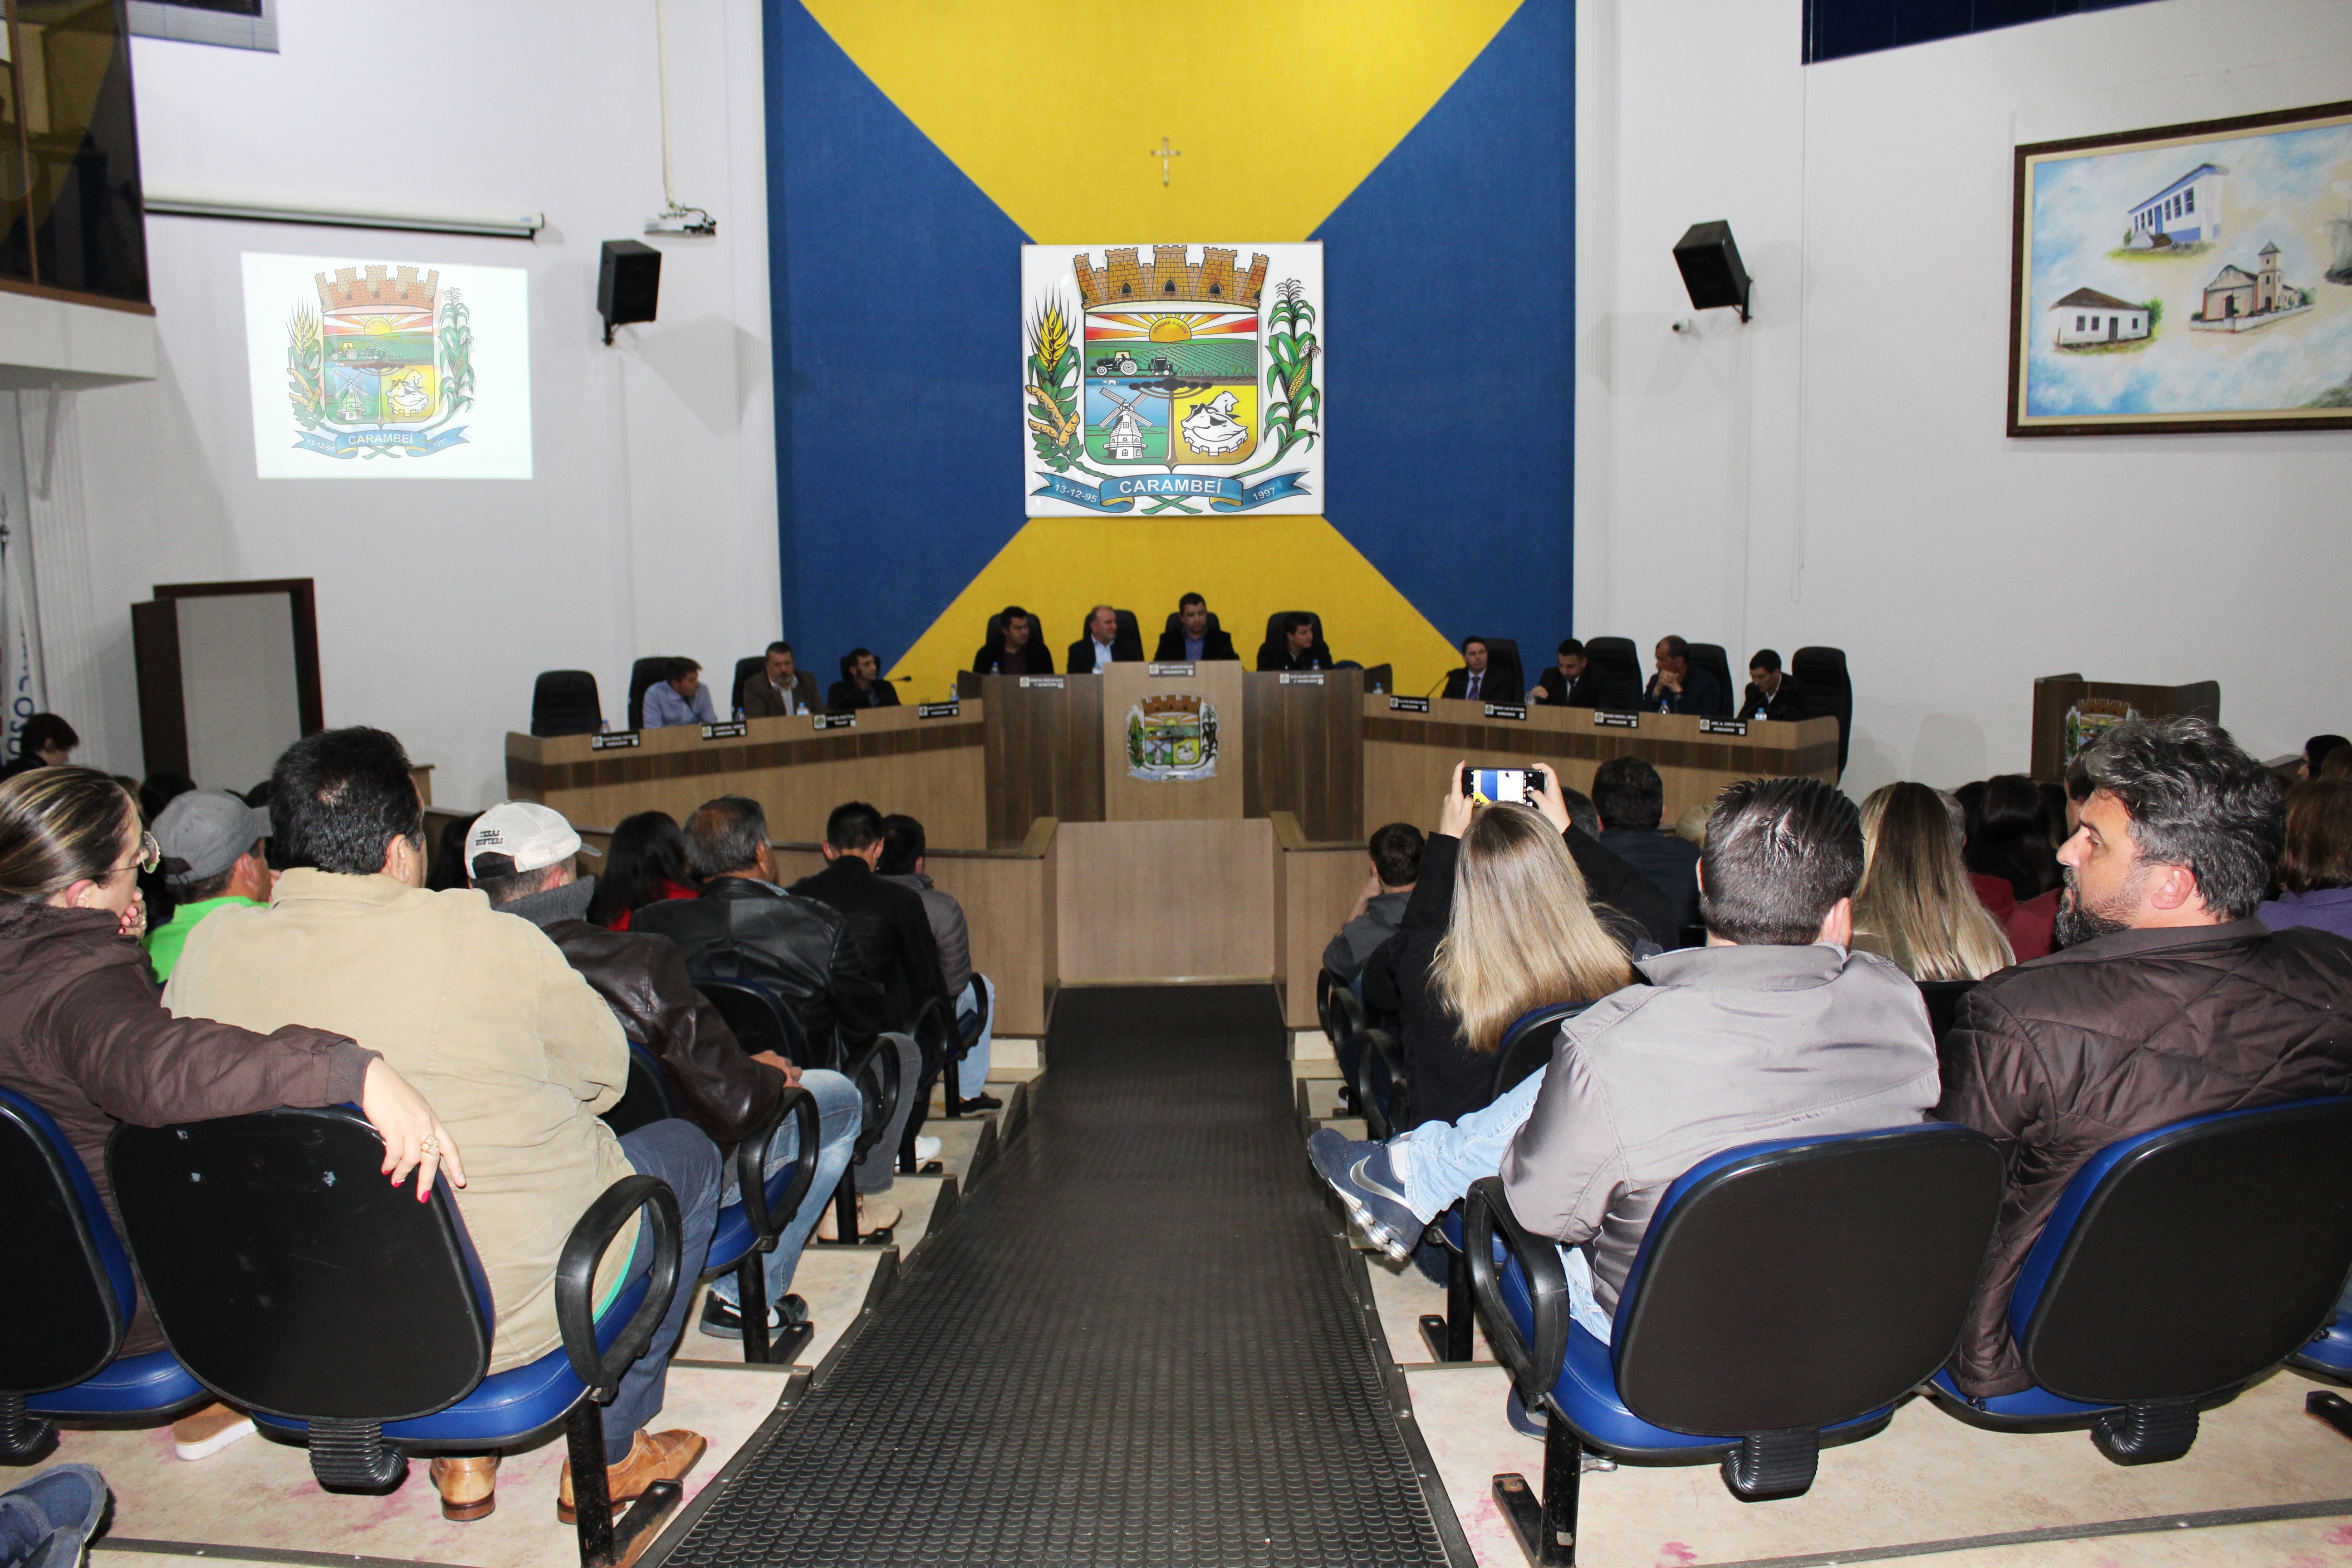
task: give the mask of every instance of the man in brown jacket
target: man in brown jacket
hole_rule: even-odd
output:
[[[2277,781],[2212,723],[2183,717],[2118,725],[2087,758],[2094,790],[2060,856],[2066,878],[2056,925],[2062,951],[1992,976],[1966,994],[1945,1046],[1946,1077],[1939,1117],[1979,1128],[2003,1142],[2010,1178],[1997,1234],[1951,1371],[1962,1393],[1982,1398],[2032,1385],[2006,1319],[2020,1269],[2073,1174],[2099,1149],[2125,1137],[2194,1116],[2352,1091],[2352,942],[2307,929],[2271,931],[2254,918],[2284,838],[2284,808]]]
[[[627,1079],[626,1040],[610,1009],[535,928],[499,915],[474,889],[425,890],[422,812],[400,742],[382,731],[349,728],[304,737],[281,755],[272,775],[273,841],[289,863],[267,907],[220,910],[193,932],[163,997],[171,1011],[267,1030],[300,1023],[346,1035],[413,1078],[464,1145],[468,1184],[457,1204],[488,1279],[496,1317],[489,1371],[507,1372],[558,1349],[552,1283],[560,1249],[581,1215],[613,1184],[640,1172],[668,1182],[679,1202],[686,1280],[700,1273],[715,1225],[721,1173],[716,1146],[689,1122],[664,1120],[619,1140],[597,1117],[622,1097]],[[604,1421],[614,1502],[639,1496],[654,1479],[680,1478],[700,1456],[705,1440],[691,1432],[643,1432],[661,1405],[667,1366],[691,1292],[681,1287],[645,1354],[625,1375]],[[496,1455],[434,1463],[447,1517],[471,1520],[490,1511]],[[648,1261],[633,1220],[604,1257],[595,1279],[599,1300]],[[568,1467],[559,1496],[559,1514],[570,1511]]]

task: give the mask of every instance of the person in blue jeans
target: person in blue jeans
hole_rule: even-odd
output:
[[[798,1260],[835,1194],[848,1166],[862,1123],[863,1101],[857,1087],[842,1073],[809,1068],[798,1073],[798,1084],[816,1100],[819,1117],[818,1162],[814,1179],[802,1202],[780,1233],[777,1245],[765,1258],[770,1327],[805,1321],[805,1306],[797,1296],[788,1294]],[[712,1281],[709,1296],[718,1308],[706,1303],[702,1332],[722,1338],[740,1338],[740,1285],[731,1271]],[[797,1118],[787,1115],[772,1141],[765,1170],[771,1179],[798,1158],[800,1145]],[[740,1185],[730,1180],[719,1200],[722,1205],[740,1205]]]

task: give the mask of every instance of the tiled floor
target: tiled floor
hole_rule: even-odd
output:
[[[564,1454],[561,1437],[502,1461],[499,1509],[487,1519],[465,1525],[443,1521],[423,1458],[413,1461],[406,1483],[386,1498],[334,1496],[316,1488],[304,1450],[251,1437],[201,1463],[183,1463],[173,1456],[169,1428],[127,1431],[68,1431],[45,1464],[86,1461],[105,1473],[115,1496],[114,1515],[92,1558],[110,1568],[155,1562],[153,1555],[109,1544],[163,1541],[200,1548],[206,1563],[236,1563],[238,1548],[497,1568],[572,1568],[578,1561],[575,1533],[554,1517],[555,1490]],[[686,1483],[690,1500],[772,1412],[786,1384],[785,1368],[743,1368],[738,1342],[699,1335],[694,1305],[656,1427],[682,1426],[704,1434],[710,1447]],[[860,1312],[884,1248],[811,1248],[803,1254],[792,1288],[808,1300],[818,1331],[799,1362],[812,1366],[829,1351]],[[901,1258],[920,1243],[944,1178],[900,1177],[887,1198],[905,1211],[894,1238]],[[942,1138],[942,1163],[961,1183],[987,1118],[933,1119],[925,1130]],[[1008,1100],[1013,1085],[995,1082],[989,1091]],[[5,1487],[30,1472],[8,1472]]]

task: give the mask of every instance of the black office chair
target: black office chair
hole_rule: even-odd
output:
[[[634,731],[644,729],[644,707],[646,692],[653,686],[668,680],[673,658],[665,656],[638,658],[634,662],[631,672],[628,708],[629,728]]]
[[[985,639],[986,646],[993,649],[1002,646],[1003,633],[1003,615],[999,613],[991,615],[988,619]],[[1038,617],[1033,613],[1028,616],[1031,630],[1030,647],[1051,647]]]
[[[1717,681],[1719,696],[1717,708],[1710,716],[1728,719],[1736,710],[1744,686],[1734,687],[1726,650],[1720,646],[1710,643],[1690,643],[1688,658],[1691,667],[1706,670]]]
[[[2226,1401],[2253,1379],[2303,1351],[2333,1315],[2352,1266],[2352,1097],[2331,1097],[2198,1117],[2122,1139],[2100,1151],[2073,1176],[2019,1272],[2007,1319],[2034,1386],[2013,1394],[1971,1398],[1943,1370],[1927,1390],[1947,1412],[1973,1426],[2029,1432],[2089,1427],[2097,1450],[2118,1465],[2177,1459],[2194,1445],[2200,1410]]]
[[[1637,651],[1631,639],[1618,637],[1601,637],[1587,640],[1584,645],[1588,662],[1602,679],[1598,684],[1596,706],[1613,710],[1630,710],[1638,707],[1644,684]]]
[[[1853,693],[1843,649],[1827,647],[1808,647],[1797,648],[1790,659],[1790,672],[1813,690],[1822,713],[1836,718],[1838,724],[1838,766],[1841,775],[1849,760],[1853,702]]]
[[[1312,651],[1318,658],[1323,668],[1331,668],[1333,663],[1318,613],[1309,611],[1284,611],[1270,615],[1267,619],[1265,636],[1258,653],[1256,664],[1262,668],[1271,662],[1278,664],[1286,655],[1286,638],[1282,626],[1291,616],[1305,614],[1311,623],[1313,633]]]
[[[770,1050],[803,1068],[837,1068],[835,1041],[812,1042],[797,1017],[777,994],[752,982],[697,977],[696,987],[709,1000],[747,1055]]]
[[[1351,1084],[1357,1107],[1366,1122],[1368,1140],[1384,1142],[1402,1128],[1411,1125],[1410,1079],[1397,1029],[1378,1024],[1360,1029]]]
[[[1370,693],[1392,693],[1394,681],[1392,663],[1383,662],[1363,668],[1362,675],[1365,692]]]
[[[666,1183],[636,1174],[607,1187],[569,1232],[553,1279],[562,1347],[525,1365],[487,1376],[496,1307],[446,1182],[424,1205],[382,1178],[383,1142],[355,1110],[337,1107],[268,1112],[161,1129],[118,1127],[107,1160],[130,1247],[166,1340],[197,1379],[279,1439],[308,1447],[313,1475],[324,1489],[383,1494],[401,1484],[412,1452],[483,1453],[527,1447],[562,1428],[573,1457],[577,1528],[583,1564],[613,1563],[661,1524],[683,1496],[676,1482],[658,1482],[616,1523],[606,1488],[602,1414],[628,1367],[645,1352],[681,1282],[679,1206]],[[600,1316],[594,1307],[597,1266],[609,1243],[642,1210],[649,1268],[632,1277]]]
[[[646,1046],[633,1039],[628,1042],[629,1064],[626,1086],[622,1100],[601,1114],[601,1118],[616,1136],[625,1136],[656,1121],[677,1117],[679,1113],[674,1089],[667,1071]]]
[[[580,670],[554,670],[539,673],[534,684],[530,733],[541,738],[599,732],[604,723],[596,680],[592,673]]]
[[[1885,1427],[1896,1404],[1942,1363],[1958,1342],[2004,1191],[2000,1149],[1981,1132],[1948,1123],[1924,1123],[1864,1133],[1746,1144],[1699,1162],[1669,1187],[1651,1222],[1622,1292],[1606,1345],[1575,1322],[1558,1246],[1517,1224],[1498,1177],[1479,1179],[1465,1202],[1465,1250],[1491,1342],[1528,1410],[1545,1409],[1544,1488],[1539,1500],[1520,1475],[1496,1476],[1493,1498],[1533,1564],[1574,1563],[1582,1450],[1650,1466],[1720,1463],[1727,1487],[1744,1502],[1794,1497],[1811,1489],[1821,1447],[1867,1437]]]
[[[0,1211],[8,1215],[9,1267],[0,1283],[0,1465],[28,1466],[48,1452],[57,1432],[53,1417],[161,1423],[210,1395],[168,1351],[125,1358],[119,1353],[136,1307],[138,1287],[129,1258],[80,1158],[47,1113],[29,1100],[0,1089]]]
[[[1520,691],[1519,703],[1528,701],[1527,686],[1518,646],[1515,638],[1484,638],[1488,650],[1490,684],[1501,684],[1498,677],[1507,672],[1511,682]]]
[[[766,661],[763,654],[740,658],[736,661],[731,684],[723,702],[714,704],[714,711],[730,712],[741,707],[741,694],[746,684],[754,674],[762,670]]]
[[[1141,647],[1139,626],[1136,613],[1130,610],[1115,608],[1116,627],[1115,641],[1126,642],[1131,646]],[[1143,648],[1144,658],[1149,658],[1152,649]]]

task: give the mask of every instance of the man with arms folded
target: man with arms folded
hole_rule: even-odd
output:
[[[628,1057],[621,1026],[601,999],[535,928],[499,915],[472,889],[425,890],[424,818],[404,748],[390,733],[356,727],[305,736],[279,757],[271,779],[275,843],[289,863],[267,908],[217,910],[191,934],[163,999],[172,1012],[267,1031],[299,1023],[348,1036],[412,1078],[463,1144],[469,1184],[457,1201],[489,1283],[497,1315],[488,1371],[508,1372],[560,1348],[552,1285],[560,1249],[582,1214],[613,1184],[640,1172],[668,1183],[680,1204],[684,1277],[699,1274],[714,1230],[721,1176],[717,1148],[688,1121],[662,1121],[619,1140],[597,1116],[625,1091]],[[605,1418],[607,1474],[615,1505],[691,1469],[706,1445],[694,1432],[643,1430],[663,1404],[667,1371],[691,1292],[681,1288],[644,1355],[625,1374]],[[478,1520],[494,1507],[497,1455],[436,1458],[432,1468],[446,1518]],[[601,1261],[597,1300],[649,1260],[634,1219]],[[559,1516],[571,1510],[569,1464],[560,1481]]]
[[[1154,657],[1157,662],[1200,662],[1234,659],[1238,658],[1229,634],[1219,627],[1213,627],[1204,597],[1197,593],[1188,593],[1181,599],[1175,626],[1162,633]]]
[[[1115,661],[1142,661],[1142,651],[1139,641],[1120,636],[1116,609],[1106,604],[1094,606],[1087,618],[1087,635],[1070,645],[1065,668],[1069,673],[1097,673]]]
[[[2266,894],[2284,832],[2279,782],[2212,723],[2186,717],[2128,722],[2111,731],[2086,757],[2091,792],[2060,855],[2066,879],[2055,923],[2061,951],[1993,975],[1965,994],[1945,1044],[1950,1068],[1937,1116],[1979,1128],[2004,1143],[2010,1183],[1991,1250],[1951,1370],[1962,1394],[1985,1398],[2031,1386],[2006,1316],[2019,1271],[2072,1176],[2096,1151],[2126,1136],[2204,1114],[2352,1091],[2352,942],[2313,930],[2270,931],[2253,913]]]
[[[271,834],[269,813],[224,791],[196,790],[176,796],[155,819],[152,831],[164,858],[162,870],[174,901],[171,918],[164,927],[151,929],[143,940],[158,982],[168,981],[189,933],[205,916],[224,906],[248,906],[268,902],[272,886],[262,841]]]
[[[738,1144],[772,1112],[782,1087],[804,1087],[818,1103],[820,1152],[814,1179],[799,1210],[788,1217],[766,1262],[769,1329],[805,1320],[805,1304],[787,1294],[799,1257],[849,1163],[861,1122],[862,1102],[856,1086],[838,1072],[801,1068],[772,1050],[748,1055],[713,1006],[694,987],[675,943],[644,932],[606,931],[584,919],[596,882],[578,876],[576,856],[588,851],[565,818],[542,804],[507,801],[484,813],[471,827],[466,847],[467,879],[499,910],[536,925],[613,1011],[626,1034],[661,1060],[684,1115],[723,1149]],[[704,1334],[739,1340],[743,1331],[736,1280],[731,1271],[713,1282],[700,1321]],[[772,1177],[793,1163],[799,1152],[798,1121],[787,1116],[769,1146],[765,1169]],[[722,1188],[721,1207],[742,1201],[740,1184],[729,1178]]]
[[[1702,868],[1708,944],[1638,961],[1636,983],[1564,1022],[1548,1068],[1456,1124],[1429,1123],[1383,1145],[1348,1142],[1324,1129],[1309,1142],[1314,1163],[1375,1242],[1397,1258],[1409,1254],[1423,1226],[1465,1194],[1474,1180],[1500,1172],[1516,1218],[1563,1245],[1575,1320],[1604,1342],[1631,1266],[1664,1191],[1696,1163],[1747,1142],[1869,1131],[1919,1121],[1939,1090],[1935,1041],[1917,987],[1888,960],[1851,951],[1852,898],[1864,865],[1858,809],[1829,784],[1805,778],[1737,783],[1717,797]]]
[[[669,672],[664,680],[647,688],[644,695],[643,727],[648,729],[717,722],[709,694],[701,685],[699,663],[685,657],[670,660]]]
[[[1711,716],[1728,712],[1725,696],[1711,672],[1690,666],[1688,642],[1678,635],[1663,638],[1653,650],[1655,671],[1643,694],[1643,705],[1666,712]]]
[[[704,885],[698,898],[668,900],[636,911],[632,929],[667,939],[677,946],[693,980],[737,979],[764,987],[782,997],[818,1053],[835,1051],[843,1062],[860,1053],[884,1028],[883,994],[842,914],[814,900],[792,896],[780,884],[763,809],[752,799],[730,795],[706,802],[684,824],[691,867]],[[900,1091],[883,1133],[854,1173],[861,1233],[887,1232],[900,1215],[897,1207],[867,1202],[894,1185],[898,1140],[914,1103],[920,1054],[911,1038],[893,1033],[882,1048],[897,1051],[901,1065]],[[835,1240],[829,1205],[817,1229],[820,1239]]]
[[[787,717],[816,711],[823,706],[814,675],[796,668],[794,653],[789,642],[776,641],[767,647],[763,667],[748,674],[737,697],[736,705],[745,718]]]

